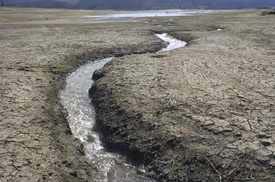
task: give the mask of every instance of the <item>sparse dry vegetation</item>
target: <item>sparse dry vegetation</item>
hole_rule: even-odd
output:
[[[140,26],[140,23],[108,23],[96,24],[89,20],[83,20],[80,16],[96,13],[92,11],[79,11],[61,10],[0,8],[0,83],[1,87],[0,92],[1,97],[0,102],[0,181],[5,182],[20,182],[49,181],[53,182],[70,181],[95,181],[93,176],[97,167],[89,163],[83,154],[82,148],[78,141],[75,141],[71,134],[58,100],[58,92],[63,84],[63,79],[68,73],[87,60],[114,54],[121,54],[126,47],[125,51],[143,51],[152,47],[152,43],[161,42],[149,34],[144,33],[144,26]]]
[[[259,12],[238,12],[190,17],[144,19],[139,22],[96,23],[89,19],[82,19],[83,15],[101,13],[105,12],[60,10],[0,8],[0,97],[0,181],[6,182],[10,181],[15,182],[49,181],[53,182],[68,181],[94,181],[94,173],[97,168],[84,157],[81,144],[73,139],[58,100],[58,91],[63,85],[63,79],[68,73],[87,60],[114,55],[120,56],[131,53],[142,53],[160,46],[160,41],[151,33],[155,31],[168,32],[176,37],[190,42],[188,47],[168,53],[133,55],[116,58],[105,70],[105,76],[98,81],[95,101],[97,108],[99,124],[106,135],[105,142],[111,146],[131,150],[137,159],[144,160],[150,175],[162,181],[217,181],[221,182],[238,181],[274,181],[274,124],[274,61],[275,51],[274,16],[260,16]],[[224,30],[217,31],[218,27]]]
[[[275,19],[271,17],[264,17],[255,12],[236,12],[232,13],[220,14],[195,17],[186,17],[174,18],[168,25],[166,20],[159,19],[152,22],[160,32],[169,32],[184,40],[184,36],[192,37],[191,45],[168,53],[133,55],[117,59],[110,65],[105,68],[105,75],[97,84],[98,91],[94,98],[97,107],[98,119],[103,131],[107,137],[106,141],[112,147],[120,146],[133,151],[133,155],[137,155],[146,163],[151,175],[162,181],[218,181],[222,182],[259,181],[274,181],[274,136],[274,72],[274,27]],[[224,28],[218,32],[217,27]]]

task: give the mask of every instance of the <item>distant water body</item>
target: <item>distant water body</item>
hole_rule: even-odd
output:
[[[109,14],[97,15],[87,15],[82,17],[85,18],[93,18],[98,20],[115,19],[124,19],[137,18],[156,17],[167,17],[186,16],[190,16],[204,14],[216,12],[226,11],[224,10],[146,10],[144,11],[133,11],[117,12]]]

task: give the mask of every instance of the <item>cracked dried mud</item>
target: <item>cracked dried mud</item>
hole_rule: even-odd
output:
[[[275,119],[274,96],[275,20],[273,15],[262,16],[260,11],[228,12],[191,17],[147,18],[133,22],[121,22],[95,23],[89,19],[81,19],[85,15],[98,13],[93,11],[0,8],[0,148],[0,182],[69,181],[86,181],[93,182],[93,176],[97,168],[83,155],[83,148],[73,136],[65,118],[66,114],[58,101],[58,91],[63,87],[65,76],[87,60],[116,55],[135,54],[117,58],[104,69],[104,76],[98,80],[96,94],[93,99],[96,107],[98,124],[104,135],[103,139],[111,149],[129,151],[135,159],[143,161],[150,175],[161,181],[256,181],[275,181],[274,169],[275,144],[274,139]],[[189,43],[187,47],[170,52],[138,54],[148,51],[157,51],[162,42],[154,36],[153,32],[166,32]]]

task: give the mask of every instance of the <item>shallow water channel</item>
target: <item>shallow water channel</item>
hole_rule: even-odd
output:
[[[95,124],[95,110],[91,103],[88,92],[89,89],[94,82],[91,77],[95,71],[104,67],[108,62],[112,61],[112,57],[89,62],[81,66],[75,71],[70,74],[66,79],[66,85],[60,92],[60,101],[67,113],[67,119],[74,137],[78,138],[84,147],[85,153],[88,159],[98,167],[94,181],[99,182],[153,182],[154,180],[145,177],[142,166],[134,166],[128,162],[124,156],[106,151],[100,140],[99,134],[93,129]],[[160,52],[169,51],[186,46],[186,42],[178,40],[165,33],[163,34],[156,34],[157,37],[168,43],[167,47],[160,50]]]

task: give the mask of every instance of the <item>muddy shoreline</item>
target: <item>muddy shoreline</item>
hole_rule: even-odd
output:
[[[73,138],[65,118],[66,114],[58,101],[58,92],[64,85],[64,77],[88,60],[106,57],[113,55],[121,56],[128,52],[138,53],[159,45],[160,41],[152,36],[152,30],[167,32],[180,39],[184,38],[193,39],[186,49],[174,51],[170,53],[133,55],[116,58],[114,62],[105,68],[105,76],[100,79],[97,84],[102,97],[97,99],[98,111],[104,117],[98,118],[107,130],[114,133],[105,139],[108,144],[119,143],[124,153],[132,151],[137,160],[143,161],[149,171],[148,175],[164,181],[222,181],[262,181],[274,181],[275,152],[274,97],[274,16],[261,16],[260,11],[221,13],[192,17],[156,18],[142,20],[138,22],[95,23],[81,18],[88,13],[93,14],[98,12],[88,11],[53,10],[10,8],[0,8],[0,24],[4,28],[0,30],[1,48],[1,87],[0,91],[1,135],[0,182],[37,182],[84,181],[95,182],[94,176],[95,166],[87,162],[87,158],[83,154],[83,148],[78,141]]]
[[[270,94],[272,84],[264,85],[260,88],[256,79],[267,80],[274,71],[270,69],[272,64],[272,59],[268,56],[262,56],[266,59],[261,59],[262,55],[267,55],[270,48],[265,50],[260,46],[267,38],[272,36],[272,30],[268,28],[269,34],[262,37],[261,41],[255,39],[259,34],[249,31],[246,25],[257,20],[269,24],[268,20],[263,20],[258,14],[241,20],[242,24],[236,26],[231,19],[227,22],[222,19],[223,25],[213,25],[194,33],[177,31],[173,33],[178,38],[187,35],[191,38],[191,44],[184,50],[175,51],[175,55],[169,54],[153,54],[126,56],[118,59],[104,68],[104,76],[97,81],[97,89],[92,99],[96,109],[98,127],[103,134],[102,139],[110,150],[123,153],[133,160],[145,164],[149,176],[161,181],[188,181],[195,182],[206,181],[221,182],[259,181],[263,182],[274,181],[275,177],[273,173],[274,165],[274,140],[271,134],[274,130],[272,97],[261,96],[247,88],[257,88]],[[270,71],[264,72],[251,68],[264,64]],[[267,26],[258,26],[260,32]],[[249,73],[254,69],[253,76]]]
[[[62,107],[59,101],[59,92],[64,86],[66,76],[88,61],[116,55],[114,56],[159,50],[163,43],[156,38],[147,31],[141,36],[135,31],[127,34],[123,24],[84,24],[78,19],[82,12],[75,13],[68,11],[50,10],[52,19],[56,19],[68,15],[77,17],[72,20],[67,17],[63,19],[69,20],[72,24],[54,24],[47,20],[48,10],[35,11],[37,9],[15,9],[17,13],[12,20],[9,13],[14,9],[0,9],[0,15],[6,18],[0,19],[0,23],[5,28],[0,31],[1,47],[1,88],[0,92],[1,96],[1,139],[0,143],[1,147],[0,170],[0,181],[6,182],[10,181],[19,182],[47,181],[56,182],[64,181],[69,182],[95,182],[94,176],[98,167],[89,162],[84,154],[83,147],[78,140],[73,137],[66,118],[66,112]],[[39,13],[39,24],[32,23]],[[2,23],[7,18],[12,24]],[[29,24],[20,24],[21,20]],[[102,31],[106,29],[110,29],[103,34]],[[120,34],[124,34],[123,38],[120,38]],[[28,15],[22,17],[27,11]]]
[[[95,107],[96,113],[97,128],[102,134],[101,139],[108,150],[126,155],[133,163],[145,165],[148,176],[159,181],[179,181],[177,182],[188,181],[196,182],[205,181],[217,182],[220,181],[227,182],[244,180],[249,181],[259,180],[263,182],[275,179],[270,173],[270,166],[255,158],[255,152],[235,152],[228,162],[221,156],[213,154],[213,151],[206,150],[192,147],[193,143],[200,141],[204,144],[208,139],[198,136],[191,136],[190,139],[187,133],[182,136],[178,136],[167,132],[163,132],[160,125],[157,120],[147,121],[142,112],[138,112],[132,108],[126,109],[120,106],[117,100],[122,98],[115,98],[113,94],[115,88],[109,88],[108,84],[99,80],[97,86],[95,93],[92,98],[93,103]],[[165,108],[161,111],[156,111],[156,115],[161,115],[167,112],[175,112],[176,108]],[[182,119],[191,123],[195,120],[193,116],[188,114],[183,114]],[[112,64],[108,64],[104,69],[107,76],[112,68]],[[215,143],[214,137],[209,144],[211,146],[211,142]],[[160,119],[158,116],[155,118]]]
[[[53,93],[50,93],[49,99],[53,107],[49,110],[49,114],[52,118],[50,119],[55,122],[54,126],[55,127],[51,128],[53,138],[57,138],[57,140],[54,140],[56,146],[60,146],[60,150],[64,150],[64,147],[69,147],[62,152],[63,153],[67,153],[67,150],[71,150],[74,152],[69,156],[65,156],[65,158],[69,158],[70,161],[65,160],[61,163],[69,167],[69,170],[72,170],[69,175],[73,176],[72,181],[76,180],[83,181],[93,181],[93,175],[92,171],[96,169],[87,159],[84,153],[82,144],[78,140],[73,138],[70,128],[66,119],[66,112],[61,105],[59,101],[59,91],[64,87],[66,76],[70,73],[77,69],[80,65],[84,64],[88,61],[101,59],[107,57],[113,56],[118,57],[131,54],[140,54],[158,51],[163,47],[164,47],[164,43],[162,41],[156,40],[156,42],[145,44],[147,45],[126,46],[124,47],[107,49],[103,49],[89,53],[85,53],[80,55],[72,56],[68,56],[70,57],[68,62],[72,62],[73,64],[71,69],[57,76],[57,80],[54,86]],[[68,180],[72,177],[65,177],[64,180]],[[70,135],[70,139],[65,135]],[[67,167],[63,167],[63,171]],[[70,160],[72,158],[74,160]],[[62,113],[58,112],[61,111]]]

